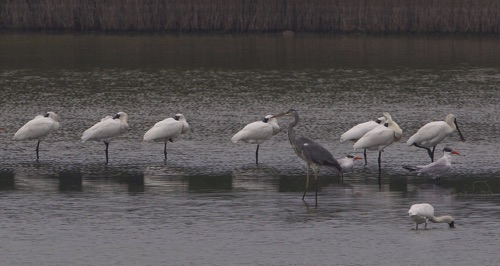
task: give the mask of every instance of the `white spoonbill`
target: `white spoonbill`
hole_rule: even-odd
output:
[[[353,167],[356,160],[360,160],[363,158],[353,155],[348,155],[344,158],[340,159],[337,160],[341,167],[341,171],[339,172],[341,176],[341,182],[343,182],[343,174],[346,173],[350,172],[350,171]]]
[[[57,130],[60,126],[59,121],[59,116],[54,112],[47,112],[44,116],[40,115],[37,116],[33,119],[28,122],[16,132],[13,138],[15,140],[26,140],[37,139],[36,154],[37,162],[39,159],[39,145],[42,139],[43,139],[53,132]]]
[[[125,112],[118,112],[114,117],[108,116],[104,118],[99,122],[84,132],[81,138],[84,143],[88,140],[99,141],[103,141],[106,146],[105,152],[106,156],[106,164],[108,164],[108,147],[111,140],[126,132],[128,128],[128,122],[127,124],[128,116]]]
[[[340,172],[342,169],[338,162],[328,150],[319,144],[310,139],[303,137],[296,138],[293,129],[299,122],[299,115],[297,111],[293,109],[291,109],[286,112],[274,116],[275,118],[283,116],[293,116],[295,120],[288,125],[288,132],[287,132],[289,140],[295,152],[300,158],[306,162],[307,171],[306,180],[306,185],[302,200],[304,200],[309,184],[309,170],[312,164],[315,180],[315,206],[317,206],[317,193],[318,189],[317,182],[317,174],[319,166],[328,166],[336,168]]]
[[[452,114],[447,114],[445,121],[436,121],[428,123],[420,128],[417,132],[408,139],[407,143],[408,147],[413,145],[420,148],[426,149],[430,158],[432,163],[434,160],[434,151],[437,145],[456,130],[457,130],[460,136],[461,141],[466,141],[462,134],[459,128],[457,121],[456,116]],[[432,151],[430,149],[432,146]]]
[[[370,121],[362,123],[359,124],[353,127],[341,135],[340,142],[341,143],[342,143],[349,140],[356,141],[358,140],[368,132],[370,131],[379,125],[384,125],[386,121],[385,117],[381,117],[374,121]],[[365,166],[367,163],[367,158],[366,149],[364,149],[364,156]]]
[[[449,216],[445,216],[435,217],[434,214],[434,207],[427,203],[416,204],[412,205],[408,212],[410,219],[415,222],[416,226],[416,230],[418,230],[418,225],[423,223],[425,224],[424,229],[426,229],[428,220],[434,223],[448,223],[450,228],[454,228],[454,221],[453,217]]]
[[[453,154],[460,155],[457,151],[455,151],[448,147],[443,148],[443,157],[442,157],[436,161],[431,163],[427,165],[419,166],[402,166],[406,169],[412,171],[416,171],[418,176],[425,175],[429,176],[436,179],[436,183],[440,183],[440,177],[448,172],[451,168],[451,158]]]
[[[384,148],[395,142],[401,140],[403,132],[397,123],[393,121],[391,116],[388,112],[384,112],[383,114],[386,120],[387,126],[379,125],[367,133],[356,142],[353,146],[354,150],[361,148],[371,150],[379,150],[378,162],[379,174],[378,176],[379,186],[381,186],[381,154]]]
[[[231,140],[234,144],[240,140],[246,143],[257,144],[256,153],[256,164],[258,164],[258,153],[260,145],[267,140],[272,136],[280,132],[280,127],[279,127],[277,119],[270,115],[266,115],[262,120],[250,123],[232,137]]]
[[[186,120],[185,116],[181,114],[177,114],[172,118],[168,118],[156,123],[153,127],[146,132],[143,139],[145,141],[164,142],[164,160],[166,163],[167,157],[167,142],[169,141],[173,143],[173,139],[185,133],[190,129],[189,125]]]

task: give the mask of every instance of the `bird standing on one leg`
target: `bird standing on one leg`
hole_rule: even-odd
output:
[[[128,122],[127,124],[128,116],[125,112],[118,112],[114,117],[108,116],[104,118],[99,122],[84,132],[81,138],[84,143],[88,140],[103,141],[106,146],[105,152],[106,156],[106,164],[108,164],[108,150],[109,144],[111,140],[126,132],[128,128]]]
[[[190,128],[183,114],[177,114],[172,118],[168,118],[156,123],[154,126],[145,133],[143,140],[146,141],[164,142],[164,161],[167,162],[167,142],[169,141],[173,143],[173,140],[182,134],[186,133]]]
[[[256,164],[258,164],[258,153],[260,145],[267,140],[272,136],[277,134],[280,130],[277,119],[270,115],[268,115],[261,120],[251,123],[247,125],[241,130],[234,135],[231,140],[234,144],[240,140],[246,143],[257,144],[256,153]]]
[[[374,121],[370,121],[362,123],[359,124],[353,127],[341,135],[340,142],[341,143],[342,143],[349,140],[356,141],[358,140],[368,132],[380,125],[385,125],[386,120],[385,117],[381,117]],[[367,165],[367,158],[366,147],[364,150],[364,157],[365,165]]]
[[[54,112],[47,112],[44,116],[40,115],[37,116],[33,119],[28,122],[16,132],[13,138],[15,140],[27,140],[36,139],[38,140],[36,148],[36,160],[39,161],[39,146],[41,141],[50,134],[55,131],[60,127],[59,120],[59,116]]]
[[[391,116],[388,112],[383,112],[384,116],[386,119],[387,127],[379,125],[367,133],[356,142],[353,146],[354,150],[361,148],[371,150],[379,150],[378,163],[378,171],[379,169],[378,177],[379,187],[381,187],[381,154],[384,148],[401,139],[402,137],[402,131],[398,124],[394,121]]]

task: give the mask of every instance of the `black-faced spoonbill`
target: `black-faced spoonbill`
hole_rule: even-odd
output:
[[[341,135],[340,142],[341,143],[342,143],[349,140],[356,141],[358,140],[368,132],[370,131],[379,125],[385,125],[386,120],[385,117],[381,117],[374,121],[370,121],[362,123],[359,124],[353,127]],[[364,149],[364,157],[365,165],[367,165],[367,158],[366,149]]]
[[[167,162],[167,142],[169,141],[173,143],[174,139],[188,131],[190,127],[185,118],[183,114],[177,114],[172,118],[168,118],[156,123],[153,127],[146,132],[143,139],[145,141],[164,142],[164,161]]]
[[[299,115],[297,111],[293,109],[291,109],[286,112],[274,116],[275,118],[283,116],[293,116],[295,120],[288,125],[288,132],[287,132],[290,143],[298,157],[306,162],[307,171],[306,180],[306,185],[302,200],[304,200],[309,184],[309,170],[312,164],[315,180],[315,206],[317,206],[317,197],[318,185],[317,174],[319,166],[326,166],[335,167],[340,172],[342,169],[338,162],[328,150],[319,144],[305,137],[300,137],[296,138],[293,129],[299,122]]]
[[[423,126],[413,135],[408,139],[407,143],[408,147],[413,145],[420,148],[426,149],[430,158],[432,163],[434,160],[434,151],[437,145],[456,130],[457,130],[460,136],[461,141],[466,141],[462,134],[459,128],[456,117],[452,114],[447,114],[445,121],[436,121],[428,123]]]
[[[337,160],[341,167],[340,176],[341,174],[341,182],[343,182],[343,174],[346,173],[350,172],[350,171],[353,167],[356,160],[360,160],[363,158],[353,155],[347,155],[346,157],[341,159]]]
[[[435,217],[434,214],[434,207],[427,203],[421,203],[412,205],[408,212],[410,219],[415,222],[416,226],[416,230],[418,230],[418,225],[423,223],[425,224],[424,229],[426,229],[428,220],[434,223],[448,223],[450,228],[454,228],[454,221],[453,217],[449,216],[445,216]]]
[[[402,166],[406,169],[412,171],[416,171],[418,176],[425,175],[429,176],[436,179],[436,183],[440,184],[440,177],[448,172],[451,168],[451,158],[453,154],[460,155],[457,151],[455,151],[448,147],[443,148],[443,157],[442,157],[436,161],[431,163],[427,165],[419,166]]]
[[[257,144],[256,152],[255,154],[256,160],[256,164],[258,164],[258,153],[260,145],[267,140],[272,136],[280,132],[280,127],[279,127],[277,119],[271,115],[267,115],[260,121],[253,122],[247,125],[241,130],[234,135],[231,140],[234,144],[240,140],[246,143]]]
[[[106,156],[106,164],[108,164],[108,147],[111,140],[126,132],[128,128],[128,122],[127,124],[128,116],[125,112],[118,112],[114,117],[108,116],[104,118],[99,122],[84,132],[81,138],[84,143],[88,140],[99,141],[103,141],[106,146],[105,152]]]
[[[362,137],[353,145],[354,150],[361,148],[371,150],[379,150],[378,164],[379,176],[378,174],[379,188],[381,185],[381,154],[384,148],[401,139],[402,137],[402,131],[398,124],[394,122],[391,116],[388,112],[384,112],[383,114],[386,119],[387,127],[380,125],[377,126]]]
[[[37,162],[39,159],[39,145],[42,139],[43,139],[53,132],[57,130],[60,126],[59,121],[59,116],[54,112],[47,112],[44,116],[40,115],[37,116],[33,119],[28,122],[16,132],[13,138],[15,140],[26,140],[37,139],[36,154]]]

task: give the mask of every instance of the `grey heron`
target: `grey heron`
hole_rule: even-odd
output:
[[[300,137],[296,138],[293,128],[299,123],[299,115],[297,111],[293,109],[291,109],[286,112],[275,115],[275,118],[283,116],[294,116],[294,121],[289,124],[287,133],[290,143],[298,157],[305,161],[307,170],[306,179],[306,184],[302,199],[304,200],[309,184],[309,170],[312,165],[314,173],[315,181],[315,204],[317,207],[317,200],[318,184],[317,174],[319,166],[328,166],[336,168],[340,172],[342,169],[338,162],[328,150],[319,144],[308,138],[304,137]]]

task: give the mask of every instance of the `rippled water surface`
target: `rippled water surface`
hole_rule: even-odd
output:
[[[4,265],[416,265],[429,264],[452,265],[494,265],[498,263],[500,207],[499,155],[500,39],[485,37],[389,37],[297,35],[290,39],[278,35],[234,36],[111,36],[33,35],[0,35],[0,234],[0,256]],[[305,182],[305,165],[293,152],[285,133],[290,118],[279,119],[282,132],[260,146],[259,165],[255,165],[255,145],[230,142],[231,136],[248,123],[289,109],[296,108],[302,118],[295,132],[313,139],[325,146],[339,159],[352,151],[352,143],[339,143],[340,135],[354,125],[380,117],[383,112],[388,111],[403,130],[403,140],[389,146],[382,155],[382,187],[378,186],[376,152],[368,152],[368,166],[359,163],[341,182],[334,170],[322,167],[319,178],[318,207],[314,208],[314,192],[310,189],[305,201],[301,200]],[[406,140],[427,122],[443,119],[449,113],[455,114],[467,141],[461,143],[456,132],[437,147],[436,158],[446,144],[463,154],[453,158],[453,168],[437,186],[432,179],[416,176],[403,169],[403,165],[429,163],[426,151],[406,146]],[[81,133],[102,118],[120,111],[127,112],[130,130],[110,143],[110,163],[105,165],[104,144],[94,142],[80,143]],[[36,141],[12,141],[13,134],[28,120],[47,111],[57,111],[62,118],[60,129],[40,144],[40,160],[36,163]],[[163,144],[141,142],[144,134],[154,123],[177,113],[185,114],[192,130],[168,145],[168,163],[163,162]],[[446,224],[429,224],[427,230],[415,230],[406,212],[413,203],[430,202],[439,214],[453,215],[457,229],[449,229]]]

